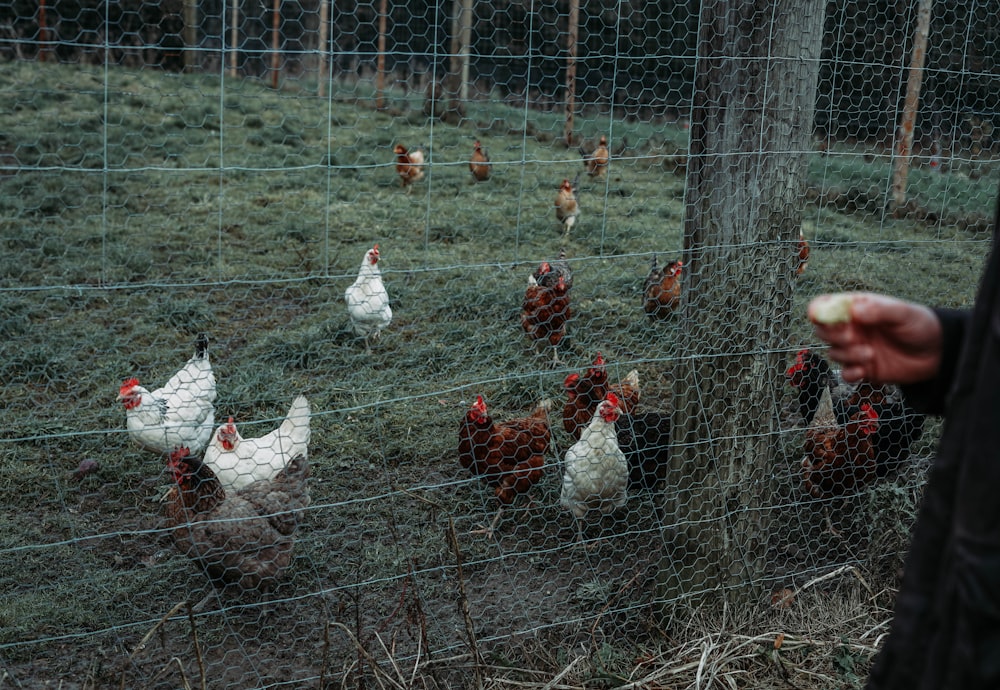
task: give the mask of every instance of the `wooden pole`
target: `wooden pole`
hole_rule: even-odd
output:
[[[918,7],[917,23],[907,80],[907,85],[902,114],[897,133],[893,163],[892,202],[893,212],[897,213],[906,203],[907,187],[914,132],[914,125],[919,107],[920,94],[926,54],[932,5],[932,0],[920,0]]]
[[[320,4],[319,47],[318,84],[318,96],[323,98],[326,94],[326,84],[328,73],[327,69],[328,65],[329,16],[329,0],[321,0]]]
[[[376,99],[375,106],[377,110],[384,110],[384,97],[386,62],[386,40],[388,13],[387,0],[380,0],[379,6],[378,29],[376,85]]]
[[[39,4],[38,19],[39,38],[40,44],[38,54],[38,58],[40,62],[46,62],[49,55],[49,39],[47,21],[46,4],[45,0],[40,0]]]
[[[273,0],[272,23],[272,58],[271,62],[272,84],[272,88],[277,89],[279,80],[280,52],[280,0]]]
[[[196,64],[197,56],[196,52],[197,44],[197,9],[196,0],[184,0],[184,29],[185,41],[184,64],[185,71],[191,71]]]
[[[564,132],[564,138],[567,146],[573,146],[576,67],[578,32],[579,26],[579,0],[570,0],[567,37],[566,93],[565,98],[565,112],[566,116]]]
[[[238,27],[239,21],[239,0],[232,0],[230,35],[230,58],[229,75],[236,78],[238,65],[239,39],[239,31]]]
[[[461,77],[459,89],[459,100],[464,104],[468,104],[469,94],[470,60],[471,46],[472,16],[472,0],[462,0],[460,24],[460,71]]]

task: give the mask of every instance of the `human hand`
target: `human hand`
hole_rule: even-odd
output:
[[[935,313],[926,306],[874,293],[856,292],[847,293],[850,297],[849,319],[834,323],[821,323],[818,317],[830,295],[819,296],[810,302],[807,314],[814,325],[816,335],[830,345],[828,357],[842,365],[842,377],[849,382],[864,379],[876,384],[889,383],[908,384],[928,380],[939,370],[943,341],[941,325]]]

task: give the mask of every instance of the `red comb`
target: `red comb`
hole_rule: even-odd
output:
[[[133,377],[124,380],[121,385],[120,390],[120,394],[125,395],[128,391],[134,387],[139,385],[139,380]]]

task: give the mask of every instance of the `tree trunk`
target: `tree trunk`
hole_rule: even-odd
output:
[[[380,0],[378,23],[376,84],[375,107],[378,110],[383,110],[385,106],[384,101],[385,79],[386,69],[386,46],[388,15],[388,4],[387,0]]]
[[[674,382],[673,451],[665,504],[670,530],[662,584],[665,598],[691,604],[706,603],[704,596],[747,595],[766,573],[769,537],[780,529],[772,530],[778,414],[787,337],[807,160],[811,139],[825,5],[822,0],[706,0],[702,4],[688,162],[684,245],[684,292]]]
[[[184,59],[184,63],[185,71],[190,72],[199,61],[199,57],[197,53],[198,17],[196,0],[184,0],[183,8],[184,10],[184,40],[185,44]]]
[[[240,0],[232,0],[230,27],[230,64],[229,73],[231,77],[237,76],[239,47],[239,4]]]
[[[329,50],[329,10],[330,0],[320,0],[319,34],[318,41],[319,45],[318,82],[318,96],[322,98],[326,96],[326,91],[327,81],[329,74],[329,64],[328,60]]]
[[[569,0],[569,13],[567,31],[567,50],[564,139],[568,147],[573,147],[573,140],[575,107],[575,90],[577,69],[576,64],[578,49],[577,45],[579,29],[579,0]]]
[[[280,13],[280,6],[281,0],[273,0],[272,17],[272,41],[271,62],[272,88],[277,89],[279,84],[280,60],[280,28],[281,24]]]
[[[920,95],[928,38],[932,0],[919,0],[917,23],[908,73],[906,93],[895,145],[895,155],[893,161],[893,212],[905,206],[908,178],[914,133],[914,125],[919,107]]]
[[[465,82],[468,78],[468,64],[470,52],[469,43],[471,39],[472,7],[471,0],[454,0],[453,9],[451,56],[448,75],[446,81],[448,108],[446,112],[446,119],[451,122],[456,123],[466,116],[466,100],[468,92],[468,86]]]

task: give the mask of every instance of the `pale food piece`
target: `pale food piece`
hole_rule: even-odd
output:
[[[812,313],[813,320],[819,323],[831,325],[850,321],[850,316],[852,297],[849,293],[838,293],[818,298],[813,302]]]

